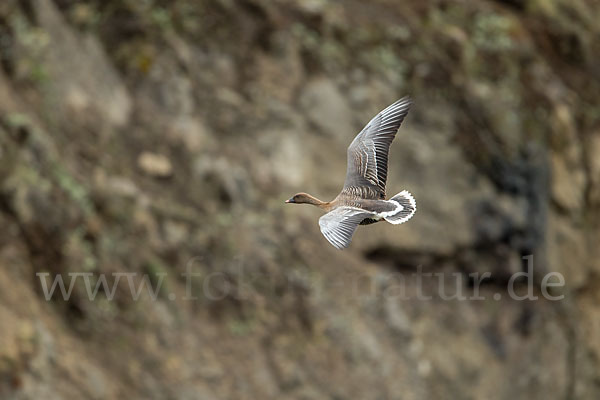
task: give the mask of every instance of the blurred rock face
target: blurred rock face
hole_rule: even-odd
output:
[[[0,360],[0,398],[112,398],[123,397],[200,399],[429,399],[598,398],[600,344],[599,301],[600,120],[597,108],[600,80],[597,64],[599,8],[585,2],[500,1],[491,3],[293,1],[285,4],[246,0],[240,2],[9,0],[0,4]],[[291,194],[305,190],[327,200],[337,194],[345,177],[346,148],[354,136],[378,111],[407,93],[416,101],[391,149],[388,191],[411,190],[419,207],[411,223],[397,227],[380,224],[360,228],[348,252],[334,251],[319,234],[316,211],[282,204]],[[506,291],[511,276],[525,269],[532,254],[536,301],[509,300]],[[69,301],[45,299],[42,286],[61,275],[69,289],[69,274],[89,274],[74,283]],[[539,286],[548,272],[560,272],[567,283],[557,291],[565,300],[551,302],[542,297]],[[479,289],[484,300],[444,299],[474,287],[473,275],[492,274]],[[160,290],[134,300],[129,290],[143,282],[143,274]],[[91,302],[88,288],[101,287],[99,276],[107,276],[115,291],[99,289]]]

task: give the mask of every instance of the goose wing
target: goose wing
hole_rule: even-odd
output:
[[[356,208],[343,206],[345,207],[339,207],[322,216],[319,220],[320,230],[325,237],[332,245],[338,249],[342,249],[348,247],[352,239],[352,237],[358,225],[366,218],[371,218],[377,214]]]
[[[367,187],[375,194],[374,198],[385,198],[385,189],[387,176],[389,148],[412,103],[409,97],[404,97],[389,106],[374,117],[355,138],[348,148],[347,153],[347,174],[344,189],[359,187]]]

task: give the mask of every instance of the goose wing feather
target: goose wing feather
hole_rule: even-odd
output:
[[[344,189],[355,187],[366,187],[377,194],[377,198],[385,198],[385,189],[387,178],[389,148],[400,126],[407,114],[412,103],[409,97],[404,97],[389,106],[374,117],[355,138],[348,148],[347,153],[347,174]]]
[[[365,218],[375,217],[375,213],[369,212],[358,208],[350,207],[339,207],[320,217],[319,222],[320,230],[325,237],[332,245],[338,249],[342,249],[348,247],[351,242],[354,233],[357,227]]]

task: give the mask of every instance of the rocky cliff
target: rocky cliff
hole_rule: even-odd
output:
[[[0,397],[12,399],[127,398],[172,399],[597,399],[600,395],[600,219],[600,24],[600,8],[591,0],[422,1],[221,1],[7,0],[0,4]],[[407,93],[415,103],[391,149],[388,192],[412,191],[419,211],[409,224],[361,226],[349,250],[336,251],[319,235],[317,209],[283,205],[294,192],[307,191],[325,199],[333,198],[342,186],[347,145],[372,115]],[[534,301],[517,301],[506,295],[510,277],[525,268],[532,255]],[[57,293],[47,302],[43,288],[60,275],[67,284],[79,273],[68,302]],[[541,295],[540,284],[549,272],[560,272],[566,284],[552,293],[565,298],[554,302]],[[473,275],[491,273],[480,287],[483,300],[443,299],[474,288]],[[84,276],[95,286],[103,275],[113,284],[118,274],[129,274],[115,285],[114,298],[102,285],[90,302]],[[145,275],[158,290],[156,301],[149,294],[133,299],[129,283],[138,287]],[[432,299],[419,298],[419,285]]]

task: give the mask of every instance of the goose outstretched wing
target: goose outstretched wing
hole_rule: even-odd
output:
[[[319,225],[322,233],[331,244],[338,249],[342,249],[348,247],[355,231],[360,222],[367,218],[370,218],[376,215],[375,213],[356,208],[343,206],[345,207],[339,207],[322,216],[319,220]]]
[[[404,97],[389,106],[374,117],[355,138],[348,148],[347,153],[347,174],[344,189],[360,187],[367,187],[374,197],[384,199],[387,176],[389,148],[412,103],[409,97]]]

